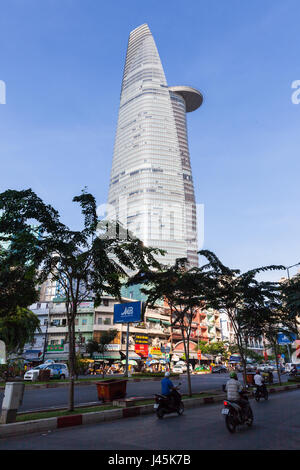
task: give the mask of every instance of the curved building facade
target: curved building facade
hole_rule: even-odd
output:
[[[202,94],[195,89],[183,86],[168,87],[164,72],[156,46],[148,25],[144,24],[131,32],[129,38],[122,84],[118,122],[115,141],[108,200],[107,218],[120,220],[123,226],[142,240],[148,246],[160,248],[166,250],[166,255],[159,260],[166,264],[173,264],[176,258],[187,257],[192,267],[198,264],[196,207],[187,136],[186,113],[197,109],[202,103]]]

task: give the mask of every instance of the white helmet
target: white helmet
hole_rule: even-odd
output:
[[[165,377],[169,377],[170,376],[170,372],[166,371],[168,372],[165,372]]]

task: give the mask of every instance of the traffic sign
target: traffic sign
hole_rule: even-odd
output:
[[[281,345],[289,344],[293,343],[296,339],[296,334],[292,333],[287,334],[281,333],[279,333],[278,336],[278,344]]]

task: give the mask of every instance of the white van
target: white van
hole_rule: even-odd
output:
[[[33,381],[37,380],[39,370],[44,369],[50,370],[50,378],[54,378],[63,379],[69,378],[69,374],[68,367],[66,364],[62,363],[56,363],[52,362],[50,363],[46,362],[48,363],[41,364],[26,372],[24,376],[24,380]]]

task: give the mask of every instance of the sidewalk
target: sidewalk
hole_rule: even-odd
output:
[[[85,425],[105,422],[113,420],[140,416],[154,413],[153,403],[146,405],[123,407],[116,407],[115,409],[64,416],[7,424],[0,425],[0,438],[4,438],[32,433],[46,432],[61,428],[80,425]],[[184,399],[184,403],[185,409],[201,406],[208,404],[219,403],[224,402],[225,394],[219,391],[214,391],[211,396],[200,398],[188,398]],[[269,393],[276,393],[284,391],[300,389],[300,384],[294,384],[292,385],[286,385],[275,387],[268,387]]]

